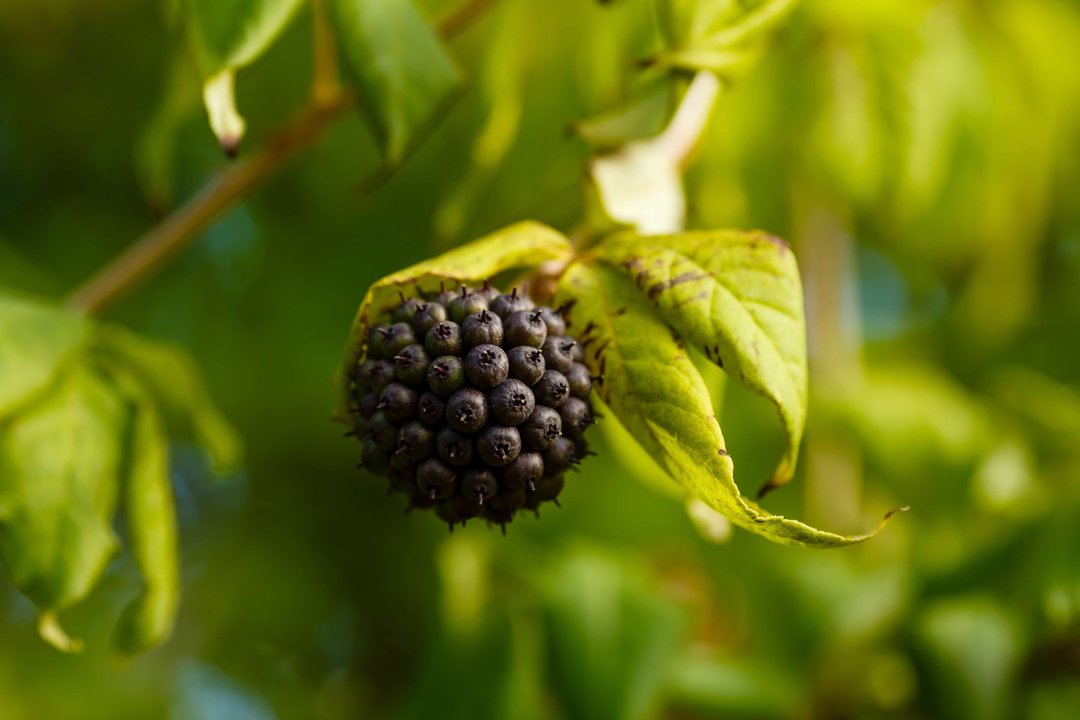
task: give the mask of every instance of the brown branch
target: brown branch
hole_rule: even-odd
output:
[[[318,140],[324,131],[354,103],[353,94],[342,91],[327,95],[325,83],[332,70],[320,61],[320,69],[315,80],[320,87],[313,88],[313,99],[289,124],[271,136],[264,146],[249,157],[236,162],[213,176],[193,197],[137,240],[117,257],[69,294],[65,301],[69,307],[88,313],[98,313],[162,268],[192,242],[226,210],[257,187],[299,152]],[[496,0],[468,0],[437,22],[437,30],[442,38],[451,38],[466,30]],[[381,178],[382,168],[373,175]]]

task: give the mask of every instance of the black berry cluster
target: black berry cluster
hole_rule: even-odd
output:
[[[564,475],[588,453],[583,433],[594,420],[588,398],[593,380],[582,361],[582,347],[567,333],[563,316],[549,308],[536,306],[528,296],[515,290],[504,295],[487,284],[482,288],[439,293],[433,297],[407,298],[368,335],[365,354],[352,373],[356,435],[363,444],[361,467],[389,479],[390,490],[407,494],[410,508],[430,508],[451,527],[478,517],[505,527],[520,509],[536,510],[545,501],[555,502],[564,485]]]

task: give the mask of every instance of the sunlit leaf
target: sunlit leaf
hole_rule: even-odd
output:
[[[567,261],[574,251],[563,234],[539,223],[527,221],[515,224],[436,257],[397,272],[378,281],[367,291],[351,328],[343,366],[339,374],[339,395],[336,416],[343,421],[348,418],[348,394],[346,372],[362,354],[372,318],[387,310],[403,287],[417,287],[426,292],[436,292],[441,285],[451,286],[460,282],[473,283],[487,280],[500,273],[516,269],[533,268],[549,261]]]
[[[575,301],[571,314],[573,332],[589,333],[590,341],[585,358],[593,373],[605,376],[598,392],[621,422],[656,462],[688,491],[742,527],[781,543],[812,547],[830,547],[862,541],[875,534],[882,524],[866,535],[846,536],[818,530],[800,522],[766,512],[742,496],[733,478],[733,463],[726,450],[724,438],[713,411],[709,390],[691,361],[679,335],[662,319],[645,293],[639,291],[631,279],[618,270],[602,265],[590,266],[575,262],[566,270],[558,299]]]
[[[623,236],[603,243],[597,251],[600,257],[631,277],[642,298],[686,341],[722,367],[731,377],[772,402],[778,409],[787,438],[787,452],[769,485],[776,486],[789,480],[793,474],[804,427],[807,404],[806,346],[801,284],[795,258],[785,242],[764,233],[728,231],[691,233],[664,237]]]
[[[0,338],[4,339],[0,347],[0,420],[18,405],[46,386],[63,360],[86,339],[89,325],[83,316],[55,307],[0,292]]]
[[[203,96],[211,128],[221,145],[225,153],[231,157],[235,155],[240,141],[246,130],[246,122],[237,110],[235,95],[235,74],[232,69],[222,71],[208,79],[204,85]]]
[[[337,34],[345,57],[359,86],[359,100],[382,147],[386,163],[391,166],[400,163],[419,134],[434,121],[460,81],[459,73],[434,31],[423,19],[409,0],[331,0]]]
[[[121,438],[127,418],[127,407],[104,381],[83,366],[74,366],[54,390],[0,427],[0,553],[15,585],[44,610],[61,609],[85,597],[99,577],[118,546],[111,524],[117,501],[117,480],[122,465]]]

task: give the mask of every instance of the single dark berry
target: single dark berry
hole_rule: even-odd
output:
[[[531,416],[535,407],[535,399],[533,393],[527,385],[520,380],[508,379],[490,391],[488,396],[490,412],[493,421],[502,425],[515,426],[521,424]]]
[[[393,450],[396,446],[399,428],[397,424],[391,421],[383,411],[378,411],[372,415],[368,425],[368,431],[365,440],[370,440],[378,447],[387,451]]]
[[[571,349],[570,355],[574,363],[584,363],[584,346],[580,343],[574,342]]]
[[[438,498],[432,498],[429,491],[421,489],[417,483],[410,495],[407,512],[416,509],[427,509],[437,507],[440,501]]]
[[[547,369],[541,378],[532,388],[537,404],[544,405],[557,409],[563,405],[569,394],[569,387],[566,377],[559,371]]]
[[[502,475],[503,484],[506,488],[513,489],[525,488],[531,491],[542,478],[544,473],[544,464],[540,452],[522,452],[517,458],[503,468]]]
[[[416,462],[421,461],[431,456],[435,439],[435,435],[433,431],[420,422],[414,420],[405,424],[399,432],[396,454],[403,455]]]
[[[570,468],[576,462],[575,447],[573,441],[565,437],[558,437],[552,443],[542,454],[546,476],[552,476],[561,474]]]
[[[454,298],[447,306],[447,309],[450,320],[460,324],[469,316],[488,309],[488,302],[483,296],[473,293],[469,293],[465,287],[462,287],[461,293]]]
[[[425,348],[430,357],[438,357],[444,355],[459,355],[462,351],[461,327],[455,322],[445,321],[437,324],[428,331],[425,337]]]
[[[499,488],[495,475],[490,470],[469,469],[464,472],[461,484],[461,495],[482,505],[488,500],[497,495]]]
[[[586,399],[591,391],[592,379],[586,366],[580,363],[574,363],[565,375],[567,379],[570,395],[577,398]]]
[[[486,424],[488,417],[488,404],[486,396],[476,388],[464,388],[451,395],[447,402],[446,409],[446,422],[452,429],[465,433],[473,433],[478,431]]]
[[[526,296],[518,293],[517,288],[514,288],[510,294],[506,294],[500,295],[490,302],[490,310],[504,320],[514,312],[533,309],[534,305],[530,299]]]
[[[464,363],[466,376],[471,384],[482,389],[490,389],[501,383],[507,378],[509,371],[509,363],[506,353],[497,345],[484,344],[474,347],[467,355]]]
[[[558,504],[557,498],[563,489],[565,484],[565,479],[563,475],[559,474],[545,477],[537,483],[534,491],[529,494],[526,503],[528,509],[536,510],[542,502],[549,501],[553,501]]]
[[[406,347],[417,342],[415,335],[410,325],[403,322],[399,322],[385,328],[380,328],[380,332],[383,337],[383,347],[386,359],[392,359]]]
[[[516,379],[520,380],[530,387],[536,383],[542,376],[546,368],[542,352],[537,348],[526,346],[518,346],[510,349],[507,353],[509,365],[509,376]]]
[[[362,417],[369,418],[376,412],[378,400],[378,395],[374,392],[367,392],[359,399],[357,407],[358,414]]]
[[[503,507],[494,507],[489,504],[484,507],[483,517],[490,523],[499,525],[502,529],[504,536],[506,532],[505,526],[514,520],[515,510]]]
[[[504,331],[505,345],[510,347],[521,346],[542,347],[547,335],[547,328],[538,309],[527,311],[518,311],[509,315],[504,322]]]
[[[579,437],[593,421],[590,408],[587,402],[575,397],[569,397],[559,410],[563,431],[568,436],[573,439]]]
[[[465,372],[463,362],[459,356],[447,355],[438,358],[427,367],[426,377],[427,383],[431,390],[442,397],[448,397],[463,386],[465,382]]]
[[[370,440],[366,440],[362,447],[362,464],[365,469],[375,474],[383,474],[387,471],[389,464],[390,454],[384,449],[380,447]]]
[[[426,391],[420,395],[417,405],[417,416],[420,421],[431,427],[437,427],[442,425],[444,421],[446,405],[445,402],[431,391]]]
[[[387,473],[389,481],[389,488],[391,492],[402,492],[410,495],[416,488],[415,480],[417,463],[412,460],[404,454],[395,454],[390,458]]]
[[[437,302],[428,302],[418,307],[412,318],[412,324],[418,337],[425,337],[432,327],[448,319],[448,315],[445,307]]]
[[[406,323],[410,322],[421,305],[421,301],[413,298],[405,299],[402,294],[402,303],[392,312],[391,317],[392,321],[396,323]]]
[[[434,302],[444,306],[445,309],[449,304],[457,294],[453,291],[449,290],[442,290],[433,297]]]
[[[520,453],[522,444],[520,434],[516,428],[503,426],[487,426],[477,435],[476,446],[476,451],[481,461],[491,467],[500,467],[513,461]]]
[[[386,386],[395,379],[394,372],[394,365],[391,361],[385,360],[374,360],[363,363],[365,367],[361,369],[361,374],[369,383],[369,390],[376,393],[380,393]],[[371,365],[366,364],[370,362]]]
[[[565,334],[566,330],[566,324],[564,318],[549,307],[540,307],[538,309],[547,328],[547,334],[550,336],[561,336]]]
[[[412,344],[401,350],[394,358],[394,375],[397,380],[408,385],[417,386],[422,384],[428,368],[429,358],[423,347],[418,344]]]
[[[547,368],[559,371],[561,373],[568,373],[573,364],[572,351],[577,342],[565,337],[548,337],[544,343],[542,349]]]
[[[384,411],[389,419],[396,422],[403,422],[410,419],[415,415],[418,393],[413,389],[399,382],[393,382],[382,390],[377,408]]]
[[[501,318],[486,309],[478,313],[466,317],[462,325],[462,339],[465,348],[471,348],[481,345],[501,345],[503,341],[503,326]]]
[[[475,293],[485,299],[489,304],[502,293],[487,281],[485,281],[480,289],[476,290]]]
[[[442,499],[452,496],[456,487],[456,473],[454,469],[437,458],[428,458],[418,466],[416,474],[416,481],[420,491],[432,499]]]
[[[562,433],[561,417],[557,411],[545,405],[537,405],[531,416],[519,428],[519,432],[522,438],[523,444],[528,449],[539,451],[547,449]]]
[[[473,442],[470,436],[449,428],[442,428],[436,436],[436,450],[440,458],[451,465],[461,467],[467,466],[472,462],[474,455]]]
[[[371,359],[376,360],[385,358],[385,340],[386,334],[389,330],[389,326],[384,325],[372,327],[368,335],[366,350],[366,356]]]

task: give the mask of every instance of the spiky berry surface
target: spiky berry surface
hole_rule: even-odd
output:
[[[485,284],[484,288],[444,291],[430,297],[402,297],[370,331],[365,351],[353,370],[354,432],[362,446],[361,467],[388,479],[390,490],[407,495],[410,508],[430,509],[451,527],[476,517],[504,527],[522,510],[537,510],[543,502],[555,502],[565,483],[564,473],[579,463],[588,451],[583,434],[594,419],[588,397],[592,380],[581,362],[576,339],[566,334],[566,323],[556,310],[538,305],[516,288],[506,295]]]

